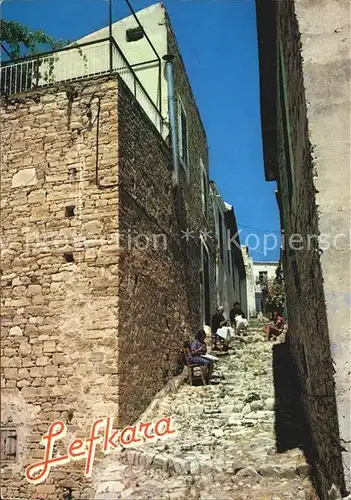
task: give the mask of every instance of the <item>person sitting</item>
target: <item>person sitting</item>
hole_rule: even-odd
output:
[[[213,348],[217,348],[219,343],[223,344],[223,340],[217,335],[216,334],[217,330],[225,326],[229,325],[229,321],[225,319],[224,314],[224,307],[222,306],[218,306],[215,313],[212,317],[211,325],[212,335]]]
[[[205,341],[206,335],[205,330],[199,330],[195,336],[195,340],[190,345],[190,355],[187,361],[191,364],[196,364],[200,365],[203,372],[206,384],[208,384],[212,374],[213,370],[213,362],[200,356],[207,353],[207,346]]]
[[[233,307],[231,311],[230,312],[230,320],[232,325],[235,330],[236,334],[242,330],[246,332],[249,325],[249,324],[243,311],[242,310],[239,302],[235,302]]]
[[[264,329],[265,332],[269,341],[272,340],[276,340],[279,335],[283,332],[285,324],[285,320],[284,319],[280,314],[279,312],[275,312],[274,317],[274,323],[266,326]]]

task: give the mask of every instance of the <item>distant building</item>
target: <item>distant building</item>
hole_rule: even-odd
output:
[[[2,498],[61,498],[65,488],[61,478],[66,476],[72,496],[92,500],[95,491],[90,481],[81,482],[82,469],[76,462],[50,471],[50,484],[29,484],[23,474],[24,467],[43,455],[38,442],[53,420],[61,419],[67,426],[69,435],[85,438],[94,420],[113,415],[115,429],[133,423],[167,381],[182,368],[182,344],[203,325],[209,323],[217,302],[216,240],[207,237],[215,234],[214,210],[208,182],[208,149],[206,135],[169,19],[163,7],[158,4],[138,13],[160,58],[149,64],[148,41],[134,20],[114,24],[113,35],[128,47],[139,47],[138,51],[130,49],[131,62],[123,59],[121,51],[113,44],[113,68],[109,70],[109,44],[100,40],[108,28],[97,33],[81,51],[76,47],[46,58],[37,66],[38,58],[2,66],[3,90],[7,95],[1,102],[3,126],[1,132],[2,156],[2,270],[2,422]],[[166,71],[172,63],[175,100],[168,104]],[[170,115],[168,106],[175,106],[175,137],[170,134]],[[67,453],[67,438],[57,444],[58,453]],[[54,68],[45,83],[43,72],[51,68],[50,57]],[[142,53],[141,61],[132,60],[132,53]],[[174,62],[166,63],[163,56],[171,53]],[[41,67],[36,81],[31,69]],[[234,280],[229,268],[227,279]],[[223,260],[229,253],[223,248]]]
[[[256,314],[260,312],[265,313],[267,312],[265,306],[265,301],[267,297],[267,293],[269,292],[269,285],[270,281],[276,279],[276,271],[278,266],[278,262],[265,262],[253,261],[253,269],[255,284],[255,302]]]
[[[245,266],[247,289],[247,294],[248,312],[249,316],[254,317],[260,312],[265,312],[264,302],[265,300],[265,288],[267,287],[270,280],[275,279],[278,262],[253,261],[252,257],[249,254],[249,248],[246,246],[241,246]]]
[[[275,279],[276,275],[276,271],[278,266],[278,262],[274,261],[275,262],[255,261],[253,262],[254,276],[256,281],[262,281],[266,282],[270,280]]]
[[[246,275],[243,257],[241,251],[240,242],[234,210],[232,206],[223,201],[214,182],[211,180],[211,196],[213,200],[214,217],[215,221],[217,247],[216,248],[216,276],[217,304],[223,306],[227,318],[235,301],[239,301],[243,309],[247,314],[247,302]]]
[[[255,293],[256,289],[253,264],[253,259],[249,254],[249,250],[248,246],[241,246],[242,255],[245,268],[246,278],[246,284],[247,306],[247,317],[255,317],[257,313],[255,298]]]

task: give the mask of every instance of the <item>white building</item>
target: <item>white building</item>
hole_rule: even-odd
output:
[[[217,304],[223,306],[225,310],[225,315],[227,318],[233,305],[237,300],[241,305],[243,310],[247,315],[247,301],[246,278],[245,268],[241,250],[240,243],[234,211],[233,207],[227,203],[223,201],[214,182],[210,181],[211,193],[213,201],[217,248],[216,271]]]
[[[278,266],[278,262],[267,262],[253,261],[252,257],[249,254],[249,250],[247,246],[242,246],[242,251],[246,272],[247,294],[248,313],[250,317],[256,316],[258,312],[263,311],[262,284],[268,282],[276,277],[276,271]]]
[[[168,54],[170,43],[170,22],[166,11],[161,3],[156,3],[138,12],[112,24],[112,39],[109,38],[109,25],[81,38],[62,50],[39,57],[40,64],[37,68],[32,61],[25,61],[19,64],[7,65],[1,77],[8,80],[14,70],[17,75],[16,81],[21,81],[21,89],[12,88],[12,93],[29,90],[33,86],[38,87],[66,81],[72,81],[88,77],[99,76],[113,72],[118,72],[124,82],[130,89],[160,133],[166,138],[169,133],[168,98],[168,87],[165,69],[166,63],[163,57]],[[29,73],[33,74],[32,78],[28,78]]]
[[[276,271],[279,263],[277,262],[265,262],[255,261],[254,260],[253,265],[255,280],[270,280],[275,278],[276,276]]]
[[[255,284],[255,299],[256,315],[259,311],[263,312],[264,304],[264,300],[263,285],[268,283],[271,280],[275,279],[276,275],[276,271],[278,266],[278,262],[261,262],[257,261],[253,263],[253,268]]]
[[[242,246],[241,249],[244,263],[245,267],[246,277],[247,301],[248,317],[254,317],[257,313],[256,309],[255,294],[256,290],[255,281],[253,262],[252,258],[249,254],[249,248],[246,246]]]

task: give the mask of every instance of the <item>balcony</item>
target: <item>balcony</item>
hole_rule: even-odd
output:
[[[43,53],[32,57],[20,59],[14,62],[5,63],[1,64],[0,85],[1,95],[10,96],[51,86],[58,83],[78,81],[84,79],[110,74],[118,74],[130,90],[158,131],[163,137],[167,137],[168,127],[160,111],[158,103],[154,102],[147,92],[117,44],[114,38],[106,38],[78,45],[75,44],[54,52]],[[147,61],[138,65],[138,71],[143,64],[148,65],[151,61]]]

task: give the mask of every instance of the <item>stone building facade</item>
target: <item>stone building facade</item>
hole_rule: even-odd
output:
[[[215,234],[213,200],[209,194],[208,151],[206,136],[170,23],[167,17],[166,50],[174,55],[174,86],[186,120],[187,140],[182,143],[179,183],[174,185],[170,136],[155,123],[120,75],[116,73],[53,85],[6,97],[1,102],[2,142],[1,239],[2,300],[1,304],[2,462],[2,498],[91,499],[94,493],[91,481],[84,478],[84,460],[53,469],[44,484],[29,484],[24,475],[25,467],[42,459],[45,449],[38,444],[54,420],[62,420],[67,427],[67,435],[54,447],[60,454],[66,453],[69,442],[76,438],[85,439],[94,420],[114,416],[114,428],[132,424],[168,380],[182,369],[182,343],[208,322],[216,307],[216,239],[207,239],[200,234]],[[180,135],[183,116],[176,126]],[[97,450],[97,461],[103,455]]]
[[[76,498],[88,498],[91,493],[81,478],[82,470],[79,464],[58,468],[43,485],[29,486],[24,477],[24,466],[42,457],[44,451],[39,446],[40,437],[54,420],[61,419],[68,425],[68,437],[75,435],[83,438],[95,419],[115,415],[116,427],[131,424],[142,412],[169,378],[178,372],[182,342],[201,325],[201,302],[199,280],[201,257],[199,243],[188,244],[181,237],[181,230],[196,222],[197,185],[174,188],[172,181],[172,161],[169,148],[122,81],[115,76],[55,88],[16,97],[3,103],[2,240],[2,422],[17,433],[18,461],[9,464],[3,476],[3,498],[61,498],[65,489],[73,491]],[[97,127],[90,124],[99,115],[99,152],[96,151]],[[191,207],[190,189],[194,203]]]
[[[245,268],[246,282],[247,306],[248,313],[247,316],[248,318],[256,316],[257,312],[255,298],[255,291],[256,289],[254,272],[253,267],[253,259],[250,255],[248,246],[242,245],[241,248],[242,255]]]
[[[253,268],[255,287],[255,301],[256,313],[262,312],[267,315],[273,313],[267,310],[267,299],[270,289],[270,285],[272,281],[276,278],[276,273],[278,266],[278,262],[260,261],[253,261]]]
[[[350,217],[350,155],[349,144],[350,122],[349,65],[350,60],[349,43],[350,20],[348,2],[340,0],[313,2],[302,0],[261,1],[256,0],[259,44],[262,126],[266,180],[276,180],[278,184],[278,198],[284,236],[283,264],[289,322],[290,349],[297,367],[301,388],[301,396],[311,436],[310,458],[313,465],[320,498],[327,499],[333,485],[344,493],[350,490],[350,308],[350,252],[349,239]]]
[[[177,110],[180,166],[179,183],[175,186],[168,111],[161,125],[149,112],[153,107],[138,79],[130,86],[134,72],[114,72],[96,77],[78,74],[78,81],[60,82],[60,57],[53,74],[58,80],[43,88],[40,79],[37,88],[1,98],[2,146],[1,239],[2,300],[1,304],[2,462],[2,498],[89,499],[93,497],[93,483],[84,478],[84,460],[53,469],[44,484],[29,484],[24,475],[25,467],[42,459],[45,449],[38,444],[54,420],[62,420],[67,427],[67,435],[54,448],[61,454],[67,453],[67,445],[75,438],[87,439],[93,421],[114,416],[114,429],[132,424],[169,379],[182,369],[182,344],[201,327],[209,324],[216,305],[216,238],[206,238],[206,234],[215,235],[214,207],[209,188],[208,149],[206,135],[168,16],[162,11],[167,24],[160,26],[164,51],[174,56],[173,68]],[[103,455],[98,449],[96,461]]]
[[[215,183],[211,181],[210,186],[210,190],[213,207],[213,215],[215,222],[215,231],[216,273],[217,305],[224,306],[224,314],[226,318],[229,318],[230,311],[237,300],[240,303],[243,310],[247,315],[247,302],[246,275],[243,257],[241,252],[240,239],[233,207],[223,200]]]
[[[200,289],[202,325],[210,325],[210,318],[216,306],[215,296],[211,291],[215,286],[215,239],[198,238],[208,228],[214,228],[213,203],[209,191],[209,164],[207,138],[200,114],[195,102],[191,86],[168,13],[162,3],[156,3],[112,24],[111,30],[120,50],[133,68],[141,83],[156,106],[159,107],[165,119],[163,125],[159,127],[159,119],[141,91],[135,91],[133,82],[122,70],[121,75],[137,99],[166,141],[170,141],[168,100],[169,96],[167,81],[165,55],[170,54],[174,57],[173,66],[175,111],[177,123],[177,139],[178,143],[180,183],[183,189],[184,215],[188,214],[189,227],[185,228],[192,235],[187,242],[187,252],[190,257],[189,261],[197,265],[191,257],[191,253],[200,250],[202,257],[201,269],[196,278],[191,284],[196,290]],[[108,26],[78,40],[77,43],[101,42],[108,34]],[[101,71],[101,58],[107,67],[109,59],[93,56],[89,66]],[[64,77],[65,60],[62,65],[58,65],[58,77]],[[79,54],[74,55],[79,71],[82,65]],[[130,30],[134,31],[135,37],[131,40],[129,36]],[[197,189],[197,194],[194,198],[194,189]],[[116,63],[121,64],[120,56]],[[211,229],[211,233],[215,236],[215,231]]]

